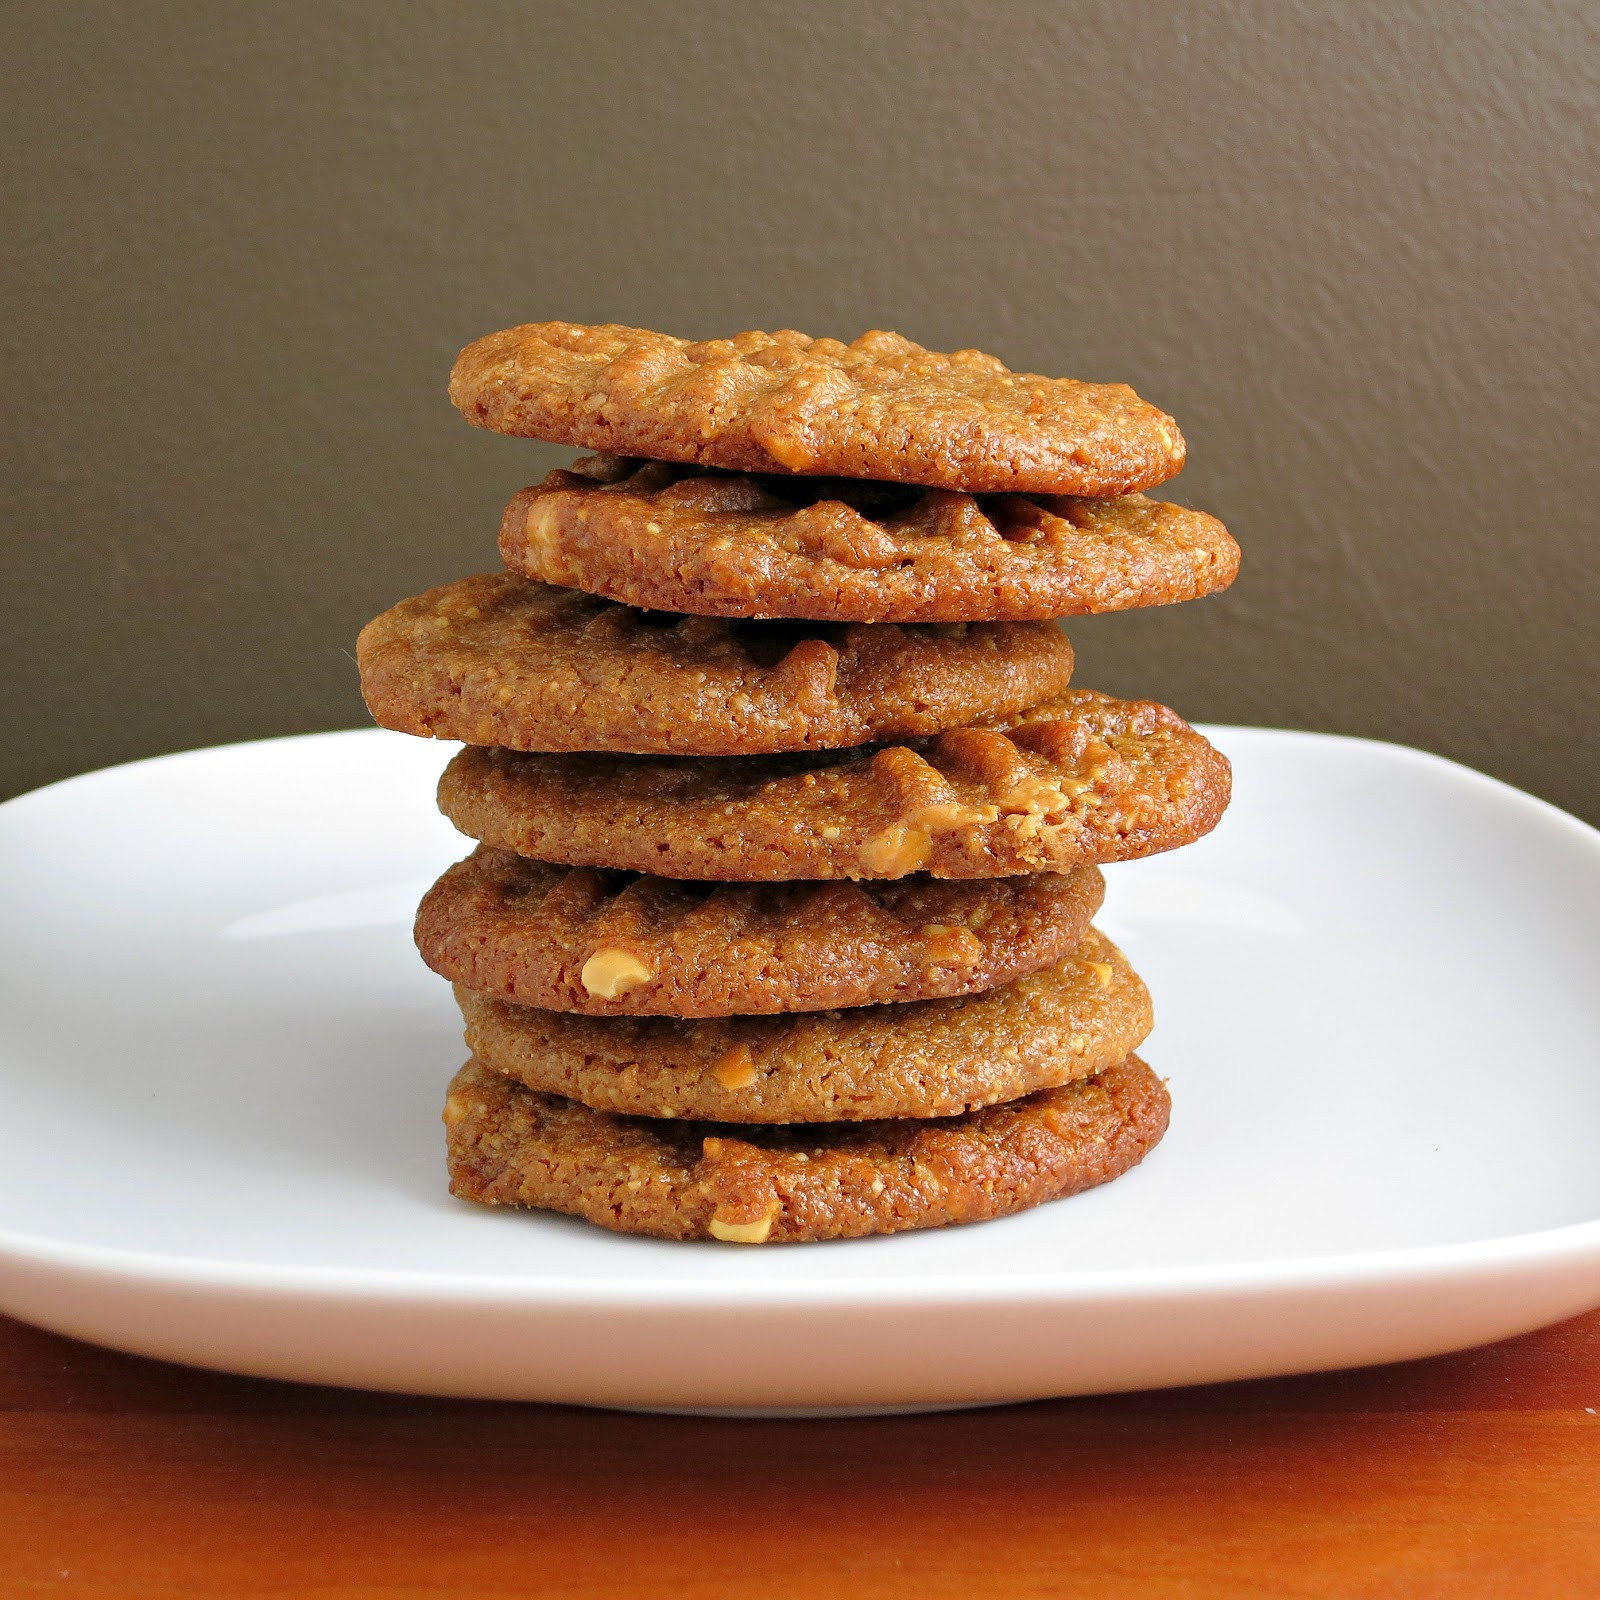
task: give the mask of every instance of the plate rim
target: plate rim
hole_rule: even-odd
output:
[[[1550,1228],[1441,1245],[1185,1266],[1014,1274],[998,1279],[974,1274],[929,1273],[891,1278],[853,1277],[739,1280],[680,1279],[639,1275],[596,1280],[572,1275],[456,1273],[414,1269],[232,1261],[82,1244],[0,1228],[0,1257],[71,1272],[176,1287],[224,1287],[286,1298],[314,1294],[354,1301],[412,1296],[444,1303],[505,1303],[599,1308],[648,1298],[653,1308],[756,1309],[802,1303],[814,1306],[913,1305],[1048,1300],[1062,1303],[1159,1297],[1187,1299],[1240,1292],[1332,1288],[1469,1278],[1478,1272],[1600,1259],[1600,1217]]]

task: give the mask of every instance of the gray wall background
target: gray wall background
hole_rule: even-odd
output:
[[[367,616],[420,587],[492,565],[497,514],[509,494],[567,453],[474,432],[447,406],[444,378],[459,345],[502,324],[553,317],[634,322],[692,336],[785,325],[843,337],[887,325],[940,349],[976,345],[1036,371],[1130,382],[1181,420],[1193,463],[1167,493],[1222,515],[1246,549],[1244,576],[1224,598],[1074,625],[1082,683],[1169,700],[1189,716],[1375,734],[1455,755],[1600,821],[1594,617],[1597,605],[1597,38],[1593,6],[1521,0],[1247,4],[709,0],[669,3],[90,4],[12,0],[4,40],[6,520],[0,552],[0,667],[9,712],[0,787],[12,792],[79,770],[174,748],[363,722],[349,644]]]

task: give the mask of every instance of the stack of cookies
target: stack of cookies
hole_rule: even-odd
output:
[[[639,329],[554,323],[517,327],[473,344],[457,360],[451,398],[478,426],[600,451],[515,496],[501,523],[503,570],[406,600],[368,625],[357,645],[364,695],[381,725],[465,744],[442,776],[440,808],[479,847],[429,890],[415,927],[424,960],[455,985],[472,1057],[450,1086],[445,1114],[451,1191],[474,1201],[554,1209],[627,1232],[758,1244],[864,1235],[997,1217],[1110,1180],[1139,1161],[1166,1130],[1168,1094],[1135,1052],[1152,1024],[1146,988],[1091,922],[1104,894],[1099,865],[1176,848],[1214,827],[1230,793],[1226,760],[1170,709],[1070,687],[1073,653],[1055,618],[1199,597],[1232,581],[1239,551],[1218,521],[1139,493],[1178,471],[1185,449],[1174,422],[1126,388],[1020,374],[973,350],[942,356],[887,332],[843,344],[787,332],[692,343]]]

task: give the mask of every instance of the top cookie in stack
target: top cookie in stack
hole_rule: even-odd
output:
[[[417,922],[424,959],[457,984],[473,1054],[448,1103],[452,1189],[470,1198],[562,1209],[623,1230],[755,1242],[881,1232],[994,1216],[1105,1181],[1138,1160],[1166,1127],[1166,1091],[1132,1052],[1150,1025],[1144,986],[1088,921],[1102,893],[1097,865],[1180,846],[1213,827],[1228,797],[1227,762],[1170,710],[1069,688],[1073,653],[1053,618],[1196,597],[1231,582],[1239,551],[1216,520],[1139,494],[1179,470],[1185,449],[1174,422],[1125,388],[1018,374],[976,351],[941,356],[887,332],[843,344],[787,332],[692,343],[643,330],[554,323],[515,328],[470,345],[456,362],[451,398],[475,424],[603,452],[517,495],[501,523],[502,572],[437,588],[374,619],[357,644],[365,696],[383,725],[466,743],[440,783],[441,808],[481,846],[430,890]]]

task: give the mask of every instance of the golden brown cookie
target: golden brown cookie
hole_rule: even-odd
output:
[[[508,328],[463,349],[451,374],[450,397],[466,418],[480,427],[625,455],[759,472],[872,478],[966,491],[1108,495],[1146,488],[1171,478],[1184,464],[1185,444],[1173,420],[1122,384],[1096,384],[1009,371],[998,359],[969,349],[945,356],[893,333],[872,331],[847,344],[790,331],[741,333],[727,339],[692,342],[633,327],[551,322]]]
[[[1007,714],[1064,691],[1072,676],[1072,648],[1057,626],[1036,622],[930,626],[749,622],[642,612],[577,591],[496,573],[467,578],[402,602],[366,625],[356,643],[363,695],[379,724],[402,732],[529,751],[613,751],[718,755],[825,748],[930,734],[980,718]]]
[[[1135,494],[1103,499],[1007,494],[982,496],[856,480],[758,477],[598,456],[516,495],[502,519],[499,548],[507,566],[537,579],[581,588],[632,605],[723,617],[780,617],[885,622],[1051,618],[1184,601],[1224,589],[1237,573],[1240,550],[1221,523],[1203,513]]]
[[[452,1082],[444,1112],[451,1193],[481,1203],[530,1206],[576,1215],[616,1231],[683,1239],[713,1238],[736,1243],[795,1242],[878,1234],[995,1218],[1110,1181],[1139,1162],[1166,1131],[1170,1102],[1163,1084],[1138,1057],[1091,1077],[956,1117],[763,1127],[616,1116],[532,1091],[470,1060]]]
[[[897,878],[921,870],[939,878],[984,878],[1126,860],[1176,848],[1210,832],[1230,798],[1230,765],[1201,735],[1165,706],[1075,690],[1059,701],[993,726],[956,729],[924,742],[872,750],[745,758],[546,756],[470,748],[459,753],[440,778],[439,806],[470,837],[542,860],[652,872],[669,877],[746,881]]]
[[[483,847],[445,873],[423,899],[416,921],[417,946],[431,969],[468,988],[523,1004],[596,1016],[655,1015],[706,1017],[827,1009],[974,992],[1060,961],[1077,947],[1103,897],[1103,880],[1094,868],[984,881],[946,882],[918,876],[886,884],[709,884],[539,863],[500,849]]]
[[[975,995],[773,1017],[739,1016],[689,1023],[663,1018],[594,1018],[516,1005],[457,987],[469,1049],[480,1063],[531,1088],[614,1113],[746,1123],[779,1123],[950,1116],[1099,1073],[1117,1064],[1142,1043],[1153,1024],[1148,991],[1117,948],[1092,928],[1073,955],[1057,965]]]

